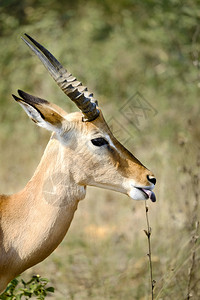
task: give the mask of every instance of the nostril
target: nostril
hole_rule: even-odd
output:
[[[149,181],[155,185],[156,183],[156,178],[152,176],[148,175],[147,176],[148,181]]]

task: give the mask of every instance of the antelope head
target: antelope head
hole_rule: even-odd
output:
[[[76,184],[85,188],[88,185],[114,190],[128,195],[135,200],[145,200],[149,198],[154,202],[156,201],[155,195],[152,191],[156,183],[156,179],[151,171],[150,171],[114,137],[105,120],[96,100],[94,99],[93,94],[65,69],[63,67],[50,52],[28,35],[25,34],[26,38],[22,38],[25,42],[38,57],[44,65],[58,85],[64,92],[79,108],[80,112],[67,114],[64,110],[54,104],[21,91],[18,91],[19,97],[13,95],[14,99],[21,105],[28,115],[36,124],[53,132],[52,139],[56,140],[62,152],[62,169],[70,173]]]

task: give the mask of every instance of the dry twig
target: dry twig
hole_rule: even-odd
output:
[[[154,298],[154,289],[156,282],[153,278],[153,271],[152,260],[151,243],[151,232],[152,232],[149,221],[148,214],[149,209],[146,200],[145,202],[145,206],[146,218],[147,226],[147,230],[144,230],[145,233],[147,237],[148,241],[148,253],[147,255],[149,259],[150,278],[151,286],[151,299],[153,300]]]
[[[194,247],[192,247],[191,260],[191,265],[189,269],[188,276],[188,282],[187,291],[187,295],[186,299],[189,300],[192,296],[192,280],[194,275],[194,271],[196,259],[196,250],[198,250]],[[194,235],[192,237],[192,242],[194,246],[197,242],[199,236],[198,235],[199,225],[199,221],[197,221],[196,224],[196,229]]]

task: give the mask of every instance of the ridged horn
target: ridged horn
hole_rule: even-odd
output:
[[[58,85],[63,91],[77,106],[82,112],[83,116],[83,121],[91,121],[97,118],[99,114],[99,110],[97,108],[97,101],[94,99],[93,94],[88,91],[87,87],[83,86],[81,82],[79,81],[69,73],[51,53],[40,44],[27,34],[24,35],[31,41],[31,43],[22,37],[22,39],[38,57],[43,64],[49,72]]]

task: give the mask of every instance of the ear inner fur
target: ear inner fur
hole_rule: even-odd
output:
[[[39,98],[36,97],[21,91],[19,91],[19,95],[24,97],[22,99],[14,95],[13,96],[14,99],[18,102],[20,102],[25,105],[29,105],[33,107],[39,113],[43,120],[44,120],[53,125],[55,125],[61,127],[62,122],[64,119],[62,116],[53,109],[51,107],[49,102],[43,99]],[[31,119],[36,123],[38,122],[32,118]]]

